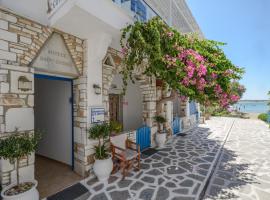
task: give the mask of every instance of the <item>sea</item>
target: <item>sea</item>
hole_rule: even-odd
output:
[[[234,109],[245,113],[266,113],[270,110],[270,106],[268,104],[270,101],[266,100],[240,100],[238,103],[233,106]]]

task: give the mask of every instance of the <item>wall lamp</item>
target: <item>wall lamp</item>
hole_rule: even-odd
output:
[[[100,85],[96,84],[93,85],[93,86],[95,93],[95,94],[100,95],[101,93],[101,89]]]

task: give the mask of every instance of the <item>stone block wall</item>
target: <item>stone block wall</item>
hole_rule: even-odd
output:
[[[74,119],[75,161],[75,170],[83,175],[87,161],[85,154],[86,127],[87,119],[87,94],[86,90],[87,86],[85,69],[84,52],[85,46],[83,40],[76,37],[37,23],[0,8],[0,138],[5,138],[15,133],[15,129],[18,128],[19,133],[33,133],[34,129],[34,77],[35,69],[31,67],[31,64],[43,46],[50,37],[54,31],[61,34],[64,40],[72,58],[80,74],[78,78],[74,81],[74,92],[75,96],[74,107]],[[3,186],[15,181],[14,170],[14,166],[5,160],[0,160],[0,181]],[[22,177],[33,178],[34,174],[34,155],[24,158],[20,163],[20,169]],[[18,89],[18,76],[23,76],[32,82],[32,88],[26,91]]]

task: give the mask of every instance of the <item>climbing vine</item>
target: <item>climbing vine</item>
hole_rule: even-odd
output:
[[[129,25],[122,30],[121,44],[124,57],[123,61],[124,65],[122,73],[124,85],[126,89],[128,79],[132,79],[132,74],[134,70],[138,68],[146,75],[163,81],[163,83],[176,92],[180,98],[184,99],[188,97],[202,103],[210,104],[216,102],[225,107],[239,99],[238,95],[232,92],[231,83],[240,80],[243,73],[243,69],[236,66],[228,59],[221,48],[225,44],[223,43],[205,39],[193,34],[182,34],[167,25],[160,18],[154,18],[146,22],[136,22],[132,25]]]

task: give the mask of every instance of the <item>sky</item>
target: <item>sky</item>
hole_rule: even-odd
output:
[[[226,47],[224,47],[224,50],[229,59],[236,65],[245,68],[245,74],[240,82],[247,88],[247,90],[242,99],[257,100],[268,99],[267,93],[270,91],[270,0],[186,0],[192,12],[204,35],[207,39],[211,39],[227,43]]]

